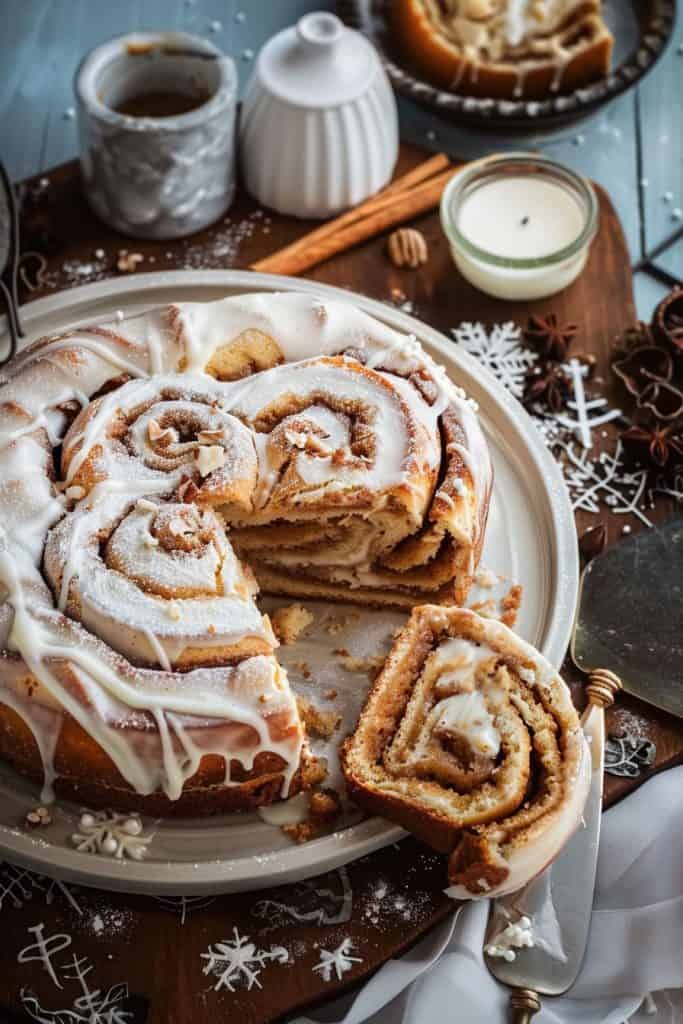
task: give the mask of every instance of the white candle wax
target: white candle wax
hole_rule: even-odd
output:
[[[487,294],[506,299],[530,300],[556,294],[573,282],[585,265],[591,241],[597,228],[597,201],[591,186],[577,175],[551,160],[534,154],[512,154],[485,158],[468,166],[452,178],[442,197],[441,212],[442,225],[449,240],[454,261],[464,277]]]
[[[524,259],[543,258],[565,248],[577,239],[584,225],[584,213],[575,197],[562,186],[535,175],[495,179],[476,188],[465,197],[458,213],[457,225],[462,235],[476,247],[501,258]]]

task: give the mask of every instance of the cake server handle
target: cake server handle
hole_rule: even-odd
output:
[[[511,1024],[529,1024],[533,1016],[540,1010],[541,1002],[538,994],[535,990],[527,988],[514,989],[511,993],[510,1000],[511,1014],[510,1018]]]
[[[622,683],[617,675],[606,669],[596,669],[590,673],[586,689],[588,702],[581,719],[581,724],[593,738],[593,745],[597,748],[591,751],[593,770],[597,770],[602,778],[604,750],[604,711],[612,705],[618,692],[622,689]],[[514,988],[510,995],[511,1024],[529,1024],[533,1016],[540,1010],[541,1004],[538,992],[532,988]]]

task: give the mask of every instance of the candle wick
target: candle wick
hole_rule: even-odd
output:
[[[526,226],[529,222],[529,216],[525,216],[521,219],[520,224],[522,226]]]

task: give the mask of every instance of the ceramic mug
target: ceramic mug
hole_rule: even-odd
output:
[[[235,187],[235,117],[237,94],[237,77],[233,61],[206,40],[184,33],[139,33],[114,38],[91,51],[80,64],[75,77],[81,164],[86,196],[99,217],[119,232],[141,238],[170,239],[196,232],[224,214],[233,199]],[[123,111],[136,98],[175,98],[187,111],[166,116],[133,116]]]

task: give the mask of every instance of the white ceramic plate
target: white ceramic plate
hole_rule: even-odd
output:
[[[126,315],[175,300],[209,301],[240,292],[296,289],[350,301],[398,330],[413,333],[479,404],[482,423],[491,447],[495,469],[495,485],[482,563],[524,586],[524,597],[516,629],[539,648],[554,665],[561,664],[569,639],[578,584],[578,561],[573,514],[561,476],[528,415],[478,363],[439,333],[411,317],[382,303],[316,283],[247,272],[214,270],[161,272],[103,281],[31,303],[22,311],[28,342],[44,334],[80,324],[107,320],[120,308]],[[0,766],[0,855],[38,871],[85,885],[153,894],[245,891],[303,879],[332,869],[399,839],[403,831],[375,816],[298,847],[255,814],[162,822],[145,822],[146,830],[155,832],[145,861],[117,860],[75,850],[69,841],[78,821],[79,808],[61,802],[54,810],[52,826],[35,833],[21,827],[26,811],[37,803],[37,790],[5,766]],[[327,685],[344,671],[329,657]]]

